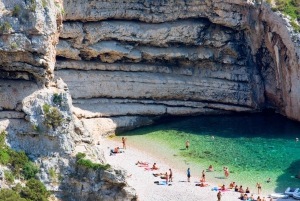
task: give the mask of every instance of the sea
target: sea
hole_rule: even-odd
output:
[[[256,183],[260,183],[262,187],[262,193],[266,194],[275,192],[280,193],[284,192],[287,187],[300,188],[300,179],[294,178],[300,172],[300,141],[296,141],[296,137],[300,139],[300,123],[295,121],[290,120],[278,114],[270,113],[261,113],[259,114],[241,114],[227,115],[167,118],[161,119],[152,125],[125,132],[114,137],[113,140],[120,141],[122,137],[127,137],[127,147],[132,146],[150,153],[169,162],[171,166],[184,171],[189,167],[191,170],[192,179],[197,180],[201,179],[201,172],[212,165],[214,170],[213,172],[206,172],[206,181],[218,186],[225,184],[227,187],[231,182],[235,182],[238,186],[249,187],[251,191],[257,193]],[[228,178],[225,177],[223,168],[228,167],[230,173]],[[187,150],[184,142],[189,141],[189,147]],[[271,182],[267,182],[269,178]]]

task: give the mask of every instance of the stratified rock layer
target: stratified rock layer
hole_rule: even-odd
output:
[[[267,4],[258,5],[250,1],[146,1],[96,1],[88,2],[81,0],[63,1],[66,9],[66,15],[63,22],[64,26],[57,49],[56,76],[62,78],[69,86],[74,102],[74,106],[79,108],[74,113],[81,118],[94,118],[116,116],[127,116],[142,115],[146,116],[218,114],[230,111],[240,111],[255,112],[267,108],[271,108],[291,118],[300,120],[299,111],[298,85],[299,49],[297,40],[292,41],[293,33],[287,28],[287,24],[280,15],[272,12]]]

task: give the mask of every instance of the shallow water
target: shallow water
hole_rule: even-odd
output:
[[[300,187],[300,180],[290,177],[300,172],[300,142],[295,141],[296,137],[300,138],[300,123],[289,120],[279,115],[271,114],[249,114],[244,115],[205,116],[184,118],[178,118],[156,125],[148,126],[124,133],[114,138],[117,140],[124,136],[128,138],[128,146],[132,145],[150,152],[158,156],[164,157],[173,164],[181,168],[191,167],[192,174],[200,178],[202,170],[213,164],[215,171],[206,173],[206,180],[219,184],[223,184],[228,185],[231,181],[235,181],[238,185],[249,186],[251,190],[256,190],[255,184],[259,181],[262,185],[263,193],[282,192],[288,187]],[[230,171],[229,178],[225,178],[222,170],[223,166],[227,166]],[[185,149],[185,141],[189,139],[190,145],[188,150]],[[267,178],[271,178],[271,183],[266,182]],[[210,138],[214,135],[214,139]]]

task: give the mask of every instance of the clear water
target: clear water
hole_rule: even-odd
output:
[[[180,168],[192,167],[192,174],[200,176],[202,171],[212,164],[215,170],[214,172],[206,174],[207,180],[215,183],[228,185],[231,181],[235,181],[238,185],[249,186],[252,190],[256,189],[254,185],[258,182],[262,183],[263,193],[282,192],[288,187],[300,187],[300,179],[291,178],[300,171],[300,141],[296,142],[295,137],[300,138],[300,123],[289,120],[279,115],[271,114],[249,114],[244,115],[205,116],[184,118],[177,118],[170,121],[133,130],[119,135],[116,140],[124,136],[128,138],[128,145],[132,145],[168,159]],[[229,178],[225,179],[222,168],[224,166],[229,167],[230,173]],[[188,150],[185,149],[185,140],[189,140],[190,146]],[[271,183],[266,182],[267,178],[271,178]],[[214,139],[210,138],[214,135]]]

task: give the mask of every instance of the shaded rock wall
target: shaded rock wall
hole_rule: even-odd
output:
[[[86,2],[82,0],[63,1],[66,12],[63,22],[64,26],[57,49],[56,75],[66,81],[70,89],[74,102],[74,106],[80,108],[74,113],[79,117],[91,118],[141,115],[145,116],[219,114],[234,111],[258,112],[265,108],[273,108],[278,112],[290,118],[300,120],[298,98],[299,36],[291,31],[290,26],[278,13],[273,13],[267,3],[260,4],[250,1],[152,1],[145,0],[137,1],[96,1]]]

